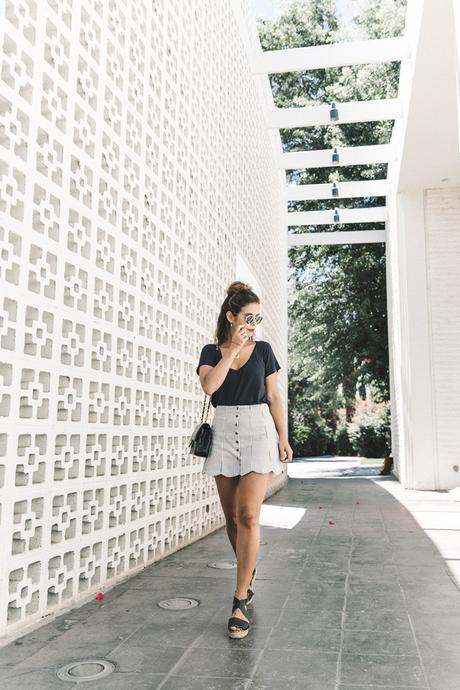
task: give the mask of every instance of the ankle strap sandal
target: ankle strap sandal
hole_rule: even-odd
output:
[[[249,633],[250,622],[237,617],[233,616],[228,619],[228,635],[232,638],[243,638]],[[238,608],[240,609],[244,616],[248,616],[246,602],[247,604],[247,598],[239,599],[234,595],[233,600],[232,612]],[[237,627],[236,631],[231,629],[232,626]]]

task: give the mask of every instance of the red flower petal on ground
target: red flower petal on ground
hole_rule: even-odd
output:
[[[97,593],[95,598],[98,600],[102,600],[104,598],[104,594],[101,592],[99,592]]]

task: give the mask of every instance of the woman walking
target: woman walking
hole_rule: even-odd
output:
[[[203,466],[203,472],[214,477],[225,517],[227,533],[237,559],[237,584],[233,600],[232,615],[228,622],[228,635],[233,638],[244,638],[250,632],[246,606],[252,599],[260,537],[259,517],[261,507],[272,472],[277,475],[282,472],[283,464],[292,461],[292,450],[288,442],[282,402],[277,383],[277,371],[280,367],[269,342],[254,339],[255,327],[263,318],[260,312],[260,300],[249,285],[236,281],[229,286],[217,320],[216,343],[204,345],[196,370],[205,393],[211,396],[211,403],[215,409],[212,425],[213,431],[212,446]]]

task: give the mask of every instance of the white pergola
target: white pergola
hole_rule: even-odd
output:
[[[340,208],[340,199],[378,196],[386,197],[389,189],[388,180],[383,179],[322,184],[286,185],[285,170],[390,163],[395,162],[395,150],[393,144],[347,147],[339,147],[323,150],[284,153],[279,129],[388,120],[396,121],[402,117],[402,104],[400,98],[340,103],[335,101],[336,113],[331,117],[331,104],[290,108],[277,108],[274,103],[268,74],[298,71],[305,71],[349,65],[408,60],[410,56],[409,43],[405,36],[394,38],[371,40],[271,51],[262,51],[255,23],[250,29],[253,34],[250,39],[254,75],[259,89],[267,123],[278,162],[278,167],[283,180],[285,201],[336,199],[338,203],[335,209],[303,212],[286,212],[284,220],[289,248],[308,245],[386,242],[386,231],[373,228],[371,224],[386,222],[388,218],[387,206],[367,208]],[[288,226],[325,225],[337,224],[369,223],[369,230],[288,234]]]
[[[255,21],[241,28],[277,166],[281,201],[286,204],[280,215],[287,247],[384,242],[386,257],[392,446],[398,476],[406,488],[438,490],[458,486],[460,469],[458,461],[458,392],[460,388],[460,361],[458,343],[460,336],[460,246],[459,223],[460,203],[460,3],[456,0],[408,0],[403,36],[394,38],[262,52]],[[399,91],[395,99],[315,105],[295,108],[276,108],[269,79],[269,74],[391,61],[400,61]],[[283,153],[279,129],[384,120],[394,120],[390,144]],[[362,165],[387,163],[387,179],[316,184],[286,185],[286,170]],[[288,212],[289,201],[334,199],[337,205],[331,210]],[[341,199],[385,197],[385,206],[366,208],[341,208]],[[341,224],[341,231],[288,233],[290,226]],[[368,223],[368,230],[342,230],[344,224]],[[384,230],[376,229],[375,224],[384,224]]]

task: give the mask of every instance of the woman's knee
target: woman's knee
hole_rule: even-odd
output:
[[[237,524],[247,528],[252,528],[257,526],[259,519],[258,515],[255,511],[248,509],[243,509],[237,513],[236,521],[237,519]]]

